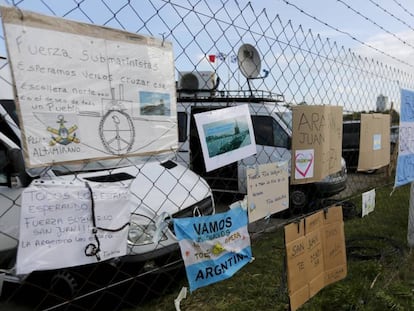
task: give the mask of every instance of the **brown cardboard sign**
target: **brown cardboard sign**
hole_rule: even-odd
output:
[[[373,114],[361,114],[359,154],[358,167],[358,171],[365,171],[380,168],[389,164],[390,160],[390,114],[385,114],[375,113]]]
[[[293,114],[292,154],[292,169],[291,184],[301,184],[319,181],[329,175],[341,171],[342,136],[342,107],[338,106],[296,106],[292,108]]]
[[[344,229],[343,227],[342,206],[336,206],[328,209],[327,212],[320,211],[300,220],[299,222],[289,224],[285,226],[285,238],[287,257],[287,274],[290,302],[291,310],[296,310],[324,287],[345,277],[347,272]]]

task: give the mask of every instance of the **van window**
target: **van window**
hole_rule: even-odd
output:
[[[255,135],[256,144],[261,145],[271,146],[278,147],[289,148],[289,136],[277,122],[276,120],[269,116],[251,116],[252,120],[253,127]]]
[[[0,185],[7,185],[7,166],[9,162],[7,158],[7,149],[1,141],[0,143]]]
[[[20,146],[20,138],[16,136],[15,132],[13,130],[10,126],[12,126],[5,120],[5,116],[1,115],[0,118],[0,131],[4,134],[19,146]],[[12,118],[16,125],[18,125],[19,124],[16,111],[16,107],[14,101],[12,100],[0,100],[0,104],[6,111],[8,115]]]
[[[178,141],[181,142],[185,142],[187,138],[187,114],[184,112],[178,112],[177,116],[178,126]]]

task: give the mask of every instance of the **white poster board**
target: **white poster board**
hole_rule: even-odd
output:
[[[15,9],[2,7],[1,12],[8,53],[17,94],[17,100],[26,163],[27,167],[40,167],[59,163],[72,162],[89,159],[113,158],[122,155],[144,155],[164,152],[177,148],[177,132],[176,99],[173,52],[171,43],[152,38],[108,28],[74,22]]]
[[[194,114],[195,119],[207,172],[224,166],[252,155],[256,153],[256,146],[253,128],[249,110],[247,105],[241,105]]]
[[[258,168],[247,168],[247,179],[248,209],[249,223],[269,216],[273,214],[284,210],[289,207],[289,181],[288,162],[282,162],[278,163],[270,163],[256,166]]]
[[[22,203],[20,221],[20,233],[16,269],[17,274],[26,274],[36,270],[44,270],[61,268],[98,262],[98,258],[92,254],[87,255],[89,243],[98,246],[97,238],[98,238],[100,251],[98,255],[100,260],[104,260],[125,255],[127,250],[127,237],[131,210],[128,187],[109,184],[90,183],[93,195],[95,213],[96,227],[113,230],[123,228],[115,232],[98,229],[96,237],[93,233],[92,203],[90,193],[85,184],[80,182],[74,183],[63,182],[39,181],[24,190],[22,197]]]
[[[362,194],[362,217],[363,217],[374,211],[375,207],[376,199],[376,193],[375,189],[370,190]]]

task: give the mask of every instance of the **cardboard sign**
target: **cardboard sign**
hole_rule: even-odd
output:
[[[287,258],[287,274],[290,300],[291,310],[296,310],[324,287],[345,277],[347,272],[345,246],[345,239],[343,227],[342,210],[342,206],[336,206],[328,209],[326,213],[322,211],[313,214],[297,222],[285,226],[285,239]]]
[[[1,13],[10,64],[17,93],[17,103],[22,134],[26,167],[40,167],[69,162],[80,162],[87,159],[115,158],[124,155],[145,155],[170,151],[178,146],[174,61],[171,43],[133,33],[46,16],[13,8],[1,7]]]
[[[247,227],[247,211],[238,207],[225,212],[210,216],[179,218],[174,219],[174,227],[179,243],[186,270],[190,291],[229,278],[245,265],[251,261],[252,257],[250,242],[250,238]]]
[[[283,162],[281,163],[270,163],[256,166],[258,168],[247,168],[248,215],[250,223],[263,218],[268,217],[273,214],[289,208],[289,183],[288,162]]]
[[[375,189],[370,190],[362,194],[362,217],[363,217],[374,211],[376,200],[375,202],[376,193]]]
[[[342,136],[342,107],[334,106],[296,106],[292,108],[293,114],[292,149],[292,171],[291,184],[298,184],[309,183],[319,181],[329,175],[341,171]]]
[[[403,185],[414,181],[414,139],[413,141],[414,133],[414,91],[401,89],[401,97],[400,120],[398,147],[398,154],[395,181],[395,187]]]
[[[252,123],[248,106],[242,105],[198,113],[194,115],[199,136],[204,159],[207,172],[224,166],[250,156],[256,153],[256,146]]]
[[[98,229],[97,235],[93,234],[92,204],[90,192],[84,183],[63,183],[43,181],[33,184],[24,190],[22,197],[22,203],[20,221],[20,234],[16,267],[17,274],[26,274],[36,270],[42,270],[55,269],[97,262],[97,257],[91,253],[87,257],[88,245],[93,244],[98,247],[96,237],[99,241],[100,251],[98,255],[100,259],[104,260],[125,255],[127,250],[127,237],[131,210],[128,187],[108,184],[91,183],[95,207],[95,218]],[[121,229],[114,232],[102,230],[107,229],[114,230]]]
[[[358,168],[358,171],[365,171],[380,168],[389,164],[390,160],[390,114],[383,114],[375,113],[373,114],[361,114],[360,135]]]

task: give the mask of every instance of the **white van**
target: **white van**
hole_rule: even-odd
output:
[[[177,155],[177,162],[186,165],[206,179],[213,191],[221,192],[246,193],[246,168],[261,164],[283,161],[291,161],[292,114],[290,109],[283,105],[283,96],[268,92],[254,91],[233,91],[204,93],[184,91],[177,90],[177,103],[179,134],[179,151]],[[206,172],[197,130],[193,115],[202,112],[242,104],[248,104],[251,116],[257,148],[257,152],[255,155],[210,172]],[[346,188],[347,174],[345,162],[342,158],[342,169],[338,172],[325,178],[322,182],[300,185],[290,185],[290,202],[291,210],[297,209],[301,210],[316,200],[328,197],[339,193]]]
[[[5,273],[5,280],[18,283],[26,277],[15,274],[16,253],[19,242],[19,228],[22,191],[31,183],[39,183],[47,181],[74,181],[72,180],[130,184],[131,199],[134,207],[131,211],[131,217],[128,238],[128,255],[112,260],[111,265],[122,263],[137,263],[136,270],[144,263],[152,268],[165,263],[165,259],[173,253],[179,253],[179,247],[173,231],[171,218],[210,215],[215,213],[215,207],[211,189],[205,180],[187,168],[169,159],[171,155],[163,157],[135,158],[126,158],[122,160],[91,162],[80,167],[74,166],[58,166],[47,169],[25,169],[20,142],[20,131],[16,117],[14,100],[0,100],[0,272]],[[55,280],[60,276],[72,290],[74,279],[68,276],[66,268],[64,274],[59,270],[46,274]]]

